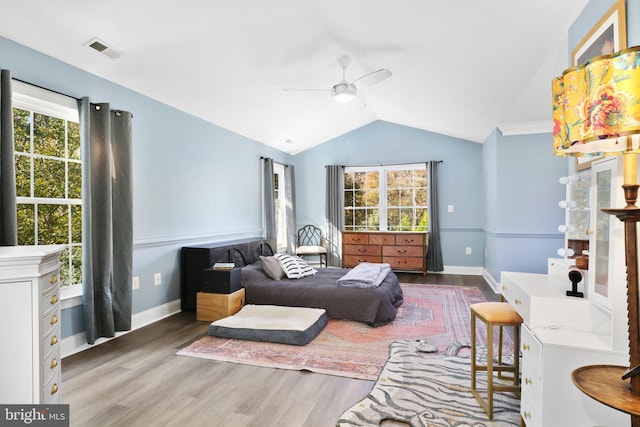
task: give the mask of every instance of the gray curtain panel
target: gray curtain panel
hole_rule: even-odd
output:
[[[344,228],[344,194],[343,190],[344,182],[344,166],[334,165],[328,165],[326,168],[326,195],[325,216],[326,228],[327,254],[327,266],[342,267],[342,261],[341,244],[342,242],[342,232]]]
[[[269,158],[263,158],[263,181],[264,209],[264,237],[268,239],[276,239],[275,197],[274,180],[274,174],[273,159]]]
[[[429,195],[428,209],[429,217],[429,230],[427,250],[427,270],[436,272],[443,271],[443,261],[441,247],[441,242],[439,224],[438,182],[437,177],[437,172],[439,161],[429,161],[427,164],[428,177]]]
[[[13,114],[12,99],[11,74],[9,70],[1,70],[0,73],[0,246],[14,246],[18,244],[17,239],[16,185],[15,174]]]
[[[133,231],[132,208],[132,162],[131,113],[121,111],[111,111],[108,103],[94,104],[86,97],[79,101],[80,128],[83,183],[82,187],[83,209],[83,256],[84,316],[87,342],[92,345],[98,337],[113,337],[117,331],[131,330],[132,292],[132,257]]]
[[[297,242],[296,213],[295,186],[295,169],[293,165],[287,165],[285,168],[285,191],[286,213],[286,222],[287,248],[287,252],[291,254],[295,254]]]

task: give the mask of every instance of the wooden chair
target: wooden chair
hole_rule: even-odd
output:
[[[297,237],[296,255],[302,257],[306,255],[313,256],[319,256],[320,263],[320,267],[327,266],[327,251],[321,229],[313,225],[306,225],[298,230]]]

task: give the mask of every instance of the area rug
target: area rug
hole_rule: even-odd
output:
[[[417,351],[415,342],[405,341],[397,341],[391,345],[389,357],[371,392],[360,401],[343,413],[337,422],[337,426],[379,426],[382,421],[387,420],[403,422],[413,427],[449,427],[456,426],[491,427],[518,426],[520,418],[519,409],[519,399],[513,393],[494,393],[494,416],[490,421],[470,391],[470,358],[457,355],[450,356],[421,353]],[[486,382],[479,375],[477,387],[481,390],[486,389]]]
[[[323,331],[311,342],[303,346],[247,341],[206,336],[181,350],[176,354],[219,361],[239,363],[267,367],[297,370],[305,370],[320,373],[374,381],[378,376],[388,356],[391,343],[397,340],[423,340],[437,347],[441,353],[452,343],[470,343],[470,304],[486,301],[480,290],[476,287],[410,284],[401,284],[405,298],[394,321],[384,326],[373,328],[360,322],[330,319]],[[479,345],[485,342],[484,336],[479,329]]]

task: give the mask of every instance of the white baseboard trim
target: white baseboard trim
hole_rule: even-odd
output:
[[[470,275],[483,275],[483,267],[454,266],[444,266],[444,270],[440,272],[434,272],[428,271],[428,274],[449,274]]]
[[[138,329],[177,313],[181,311],[180,306],[180,299],[178,299],[150,309],[132,315],[132,330]],[[99,338],[92,346],[86,342],[86,335],[84,331],[61,340],[61,354],[62,358],[66,357],[108,341],[114,338]],[[131,331],[117,332],[115,338],[123,335]]]
[[[494,279],[492,275],[487,272],[489,271],[484,270],[482,274],[483,278],[487,281],[494,291],[496,293],[501,294],[501,289],[500,291],[499,283]]]

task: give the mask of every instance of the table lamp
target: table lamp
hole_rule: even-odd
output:
[[[624,179],[623,188],[626,204],[624,208],[602,210],[610,215],[614,215],[624,223],[625,243],[625,258],[627,269],[627,293],[629,348],[629,367],[601,365],[580,368],[573,372],[572,378],[578,388],[593,398],[607,405],[631,414],[632,426],[640,427],[640,350],[638,272],[637,224],[640,219],[640,209],[636,204],[639,186],[636,175],[636,153],[640,152],[640,45],[608,55],[593,58],[581,66],[569,68],[552,81],[553,125],[554,154],[566,156],[600,156],[623,155]],[[589,381],[582,380],[588,371]],[[606,382],[607,392],[603,391]]]

